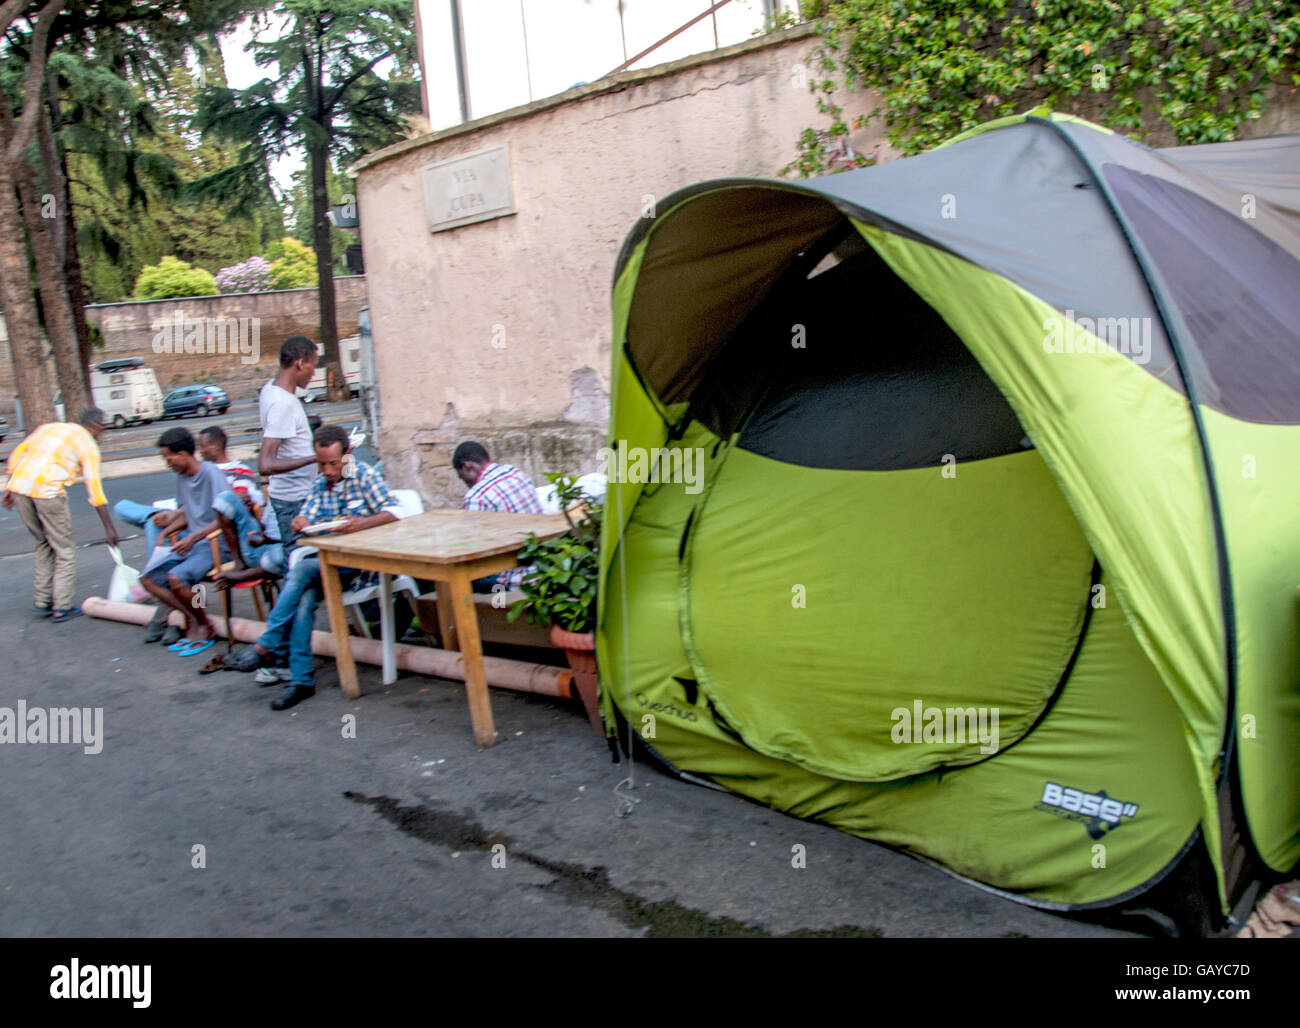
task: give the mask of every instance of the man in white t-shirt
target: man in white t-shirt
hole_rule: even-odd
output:
[[[295,391],[309,384],[316,370],[317,350],[315,343],[303,336],[293,336],[285,340],[280,351],[280,369],[276,376],[263,387],[259,395],[259,413],[263,437],[259,457],[259,469],[268,479],[268,496],[280,529],[280,537],[287,548],[294,536],[289,526],[308,493],[316,476],[316,457],[307,415]]]

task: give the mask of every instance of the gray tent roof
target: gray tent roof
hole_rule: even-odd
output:
[[[640,221],[623,245],[617,272],[654,225],[629,319],[629,342],[634,362],[664,403],[686,398],[701,372],[692,366],[707,358],[801,254],[841,237],[845,215],[940,248],[1000,275],[1074,317],[1144,319],[1152,340],[1147,370],[1183,393],[1189,375],[1199,401],[1248,421],[1300,423],[1300,165],[1300,135],[1155,150],[1081,123],[1030,117],[915,157],[804,182],[752,179],[710,180],[677,192],[659,205],[659,217]],[[1176,359],[1165,325],[1178,332],[1183,368]],[[1248,209],[1242,193],[1255,197]]]

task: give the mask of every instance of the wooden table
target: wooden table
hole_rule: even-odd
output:
[[[301,542],[318,548],[323,586],[332,632],[338,644],[337,661],[341,687],[346,698],[355,699],[360,695],[356,666],[352,655],[338,567],[380,572],[382,603],[390,596],[389,576],[402,574],[438,582],[437,601],[443,626],[455,623],[455,642],[450,644],[444,632],[444,645],[461,650],[464,662],[466,690],[475,739],[480,748],[494,745],[496,738],[484,670],[472,581],[518,566],[517,553],[531,532],[542,539],[558,536],[569,530],[564,515],[509,514],[458,510],[435,510],[352,534],[314,536]]]

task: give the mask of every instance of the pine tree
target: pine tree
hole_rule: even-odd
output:
[[[274,27],[275,38],[249,44],[257,63],[276,67],[278,75],[244,90],[212,89],[205,91],[196,125],[204,132],[244,144],[245,164],[281,156],[297,146],[306,148],[311,188],[312,239],[318,265],[321,344],[330,400],[344,400],[349,392],[340,368],[333,286],[334,247],[328,219],[330,158],[346,161],[403,137],[404,117],[420,108],[419,86],[411,73],[415,65],[414,10],[410,0],[282,0],[259,18],[260,28]],[[238,164],[203,181],[211,196],[234,196],[244,187]],[[391,64],[395,70],[385,79],[376,69]]]

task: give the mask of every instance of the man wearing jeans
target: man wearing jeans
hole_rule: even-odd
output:
[[[223,493],[214,500],[213,506],[222,535],[233,556],[234,567],[213,577],[219,582],[236,583],[260,577],[264,574],[283,577],[286,571],[287,562],[283,547],[280,542],[278,522],[269,506],[263,509],[260,522],[254,511],[251,497],[231,490]]]
[[[310,524],[339,521],[343,522],[332,531],[349,534],[397,520],[399,506],[379,471],[351,457],[347,433],[337,426],[322,426],[315,434],[314,447],[319,473],[298,515],[292,521],[291,530],[300,532]],[[289,709],[315,693],[315,675],[311,641],[316,609],[322,594],[319,560],[313,552],[291,568],[267,622],[267,629],[253,645],[224,662],[226,669],[248,672],[275,664],[287,651],[290,682],[270,706],[275,710]],[[346,589],[359,572],[340,569],[340,580]]]
[[[279,358],[280,368],[275,378],[265,384],[259,395],[259,414],[263,436],[259,457],[259,471],[268,477],[267,492],[280,528],[280,538],[287,548],[293,542],[290,524],[311,488],[316,475],[316,460],[307,415],[295,391],[309,384],[316,370],[317,350],[314,342],[302,336],[292,336],[282,344]]]
[[[171,508],[143,504],[129,499],[123,499],[114,504],[113,515],[118,520],[143,530],[146,543],[146,552],[151,554],[157,544],[161,525],[169,520],[174,512]]]

